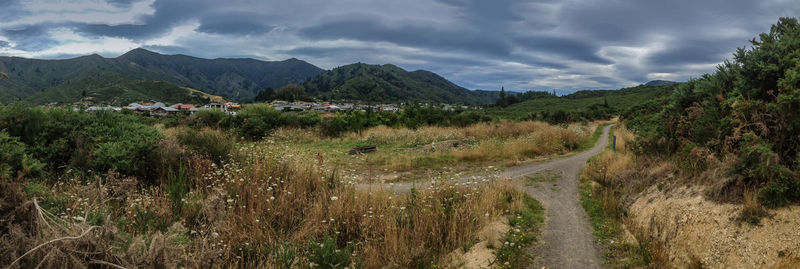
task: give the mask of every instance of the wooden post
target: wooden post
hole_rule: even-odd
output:
[[[612,151],[615,151],[616,145],[616,135],[613,135]]]

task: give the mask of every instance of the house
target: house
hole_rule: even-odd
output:
[[[387,104],[389,105],[381,105],[379,108],[380,111],[387,111],[396,112],[400,110],[399,108],[392,104]]]
[[[190,110],[195,107],[191,104],[185,104],[179,103],[171,106],[170,107],[181,110]]]
[[[143,106],[143,105],[136,103],[130,103],[130,104],[122,108],[130,110],[136,110],[141,107]]]
[[[218,109],[224,111],[226,111],[226,106],[222,104],[218,103],[210,103],[203,106],[204,109]]]
[[[233,110],[237,110],[241,109],[241,104],[240,104],[233,102],[227,102],[229,103],[225,103],[225,105],[226,109],[230,111]]]
[[[105,110],[116,111],[120,111],[123,109],[119,107],[105,106],[102,107],[98,106],[91,106],[86,109],[86,112],[107,111]]]
[[[180,111],[179,109],[171,107],[161,106],[163,107],[157,107],[152,110],[150,114],[156,116],[162,116],[173,115],[179,113]]]

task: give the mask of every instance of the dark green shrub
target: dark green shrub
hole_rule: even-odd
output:
[[[254,104],[246,107],[236,116],[236,121],[238,124],[238,131],[241,136],[254,140],[261,139],[270,134],[272,130],[281,126],[282,126],[282,113],[278,111],[266,104]]]
[[[5,131],[0,131],[0,180],[4,179],[22,177],[34,178],[40,176],[43,172],[42,168],[43,166],[39,161],[27,154],[25,144],[20,142],[18,138],[9,136],[9,134]]]
[[[232,127],[232,116],[220,110],[214,109],[203,109],[205,110],[200,110],[190,117],[188,121],[189,126],[196,128],[208,127],[213,128],[228,128]]]
[[[151,180],[154,171],[155,151],[158,146],[158,141],[163,138],[160,132],[153,127],[136,122],[135,118],[112,112],[104,112],[100,113],[92,113],[91,122],[78,133],[88,141],[90,155],[89,168],[101,173],[110,170],[114,170],[127,175],[134,175]]]
[[[338,136],[345,132],[349,131],[349,125],[344,117],[334,116],[336,117],[330,117],[322,119],[320,124],[320,128],[323,134],[327,136],[334,137]]]
[[[138,116],[113,112],[104,112],[86,113],[73,111],[69,109],[55,109],[47,110],[32,107],[19,103],[8,106],[0,106],[0,129],[6,130],[11,137],[16,137],[26,145],[26,151],[31,157],[42,161],[49,170],[72,167],[99,172],[115,170],[127,175],[133,175],[152,180],[155,175],[152,172],[154,165],[153,153],[162,137],[156,129],[140,122]]]

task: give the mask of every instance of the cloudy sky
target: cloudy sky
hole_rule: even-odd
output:
[[[325,69],[356,62],[376,64],[392,63],[411,70],[424,69],[436,72],[460,85],[472,89],[497,89],[501,86],[514,90],[545,89],[617,88],[636,85],[653,79],[684,80],[712,71],[738,47],[746,47],[748,40],[765,31],[781,17],[798,17],[800,7],[795,0],[605,0],[554,0],[528,1],[506,0],[411,0],[389,1],[365,0],[223,0],[0,0],[0,55],[39,58],[67,58],[94,53],[113,58],[131,49],[140,47],[166,54],[184,54],[206,58],[229,57],[248,57],[266,60],[302,59]]]

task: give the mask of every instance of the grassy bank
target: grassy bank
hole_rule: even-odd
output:
[[[623,127],[615,126],[610,134],[609,139],[616,134],[617,138],[616,152],[611,150],[611,145],[602,153],[590,159],[580,176],[581,182],[579,186],[580,200],[581,204],[588,215],[596,238],[605,248],[606,265],[613,268],[627,268],[644,267],[662,263],[660,253],[654,253],[653,249],[658,252],[658,247],[650,242],[647,236],[638,236],[631,232],[625,225],[625,214],[620,203],[622,194],[627,192],[630,187],[615,179],[633,169],[636,156],[630,151],[629,144],[634,138],[633,134]]]

